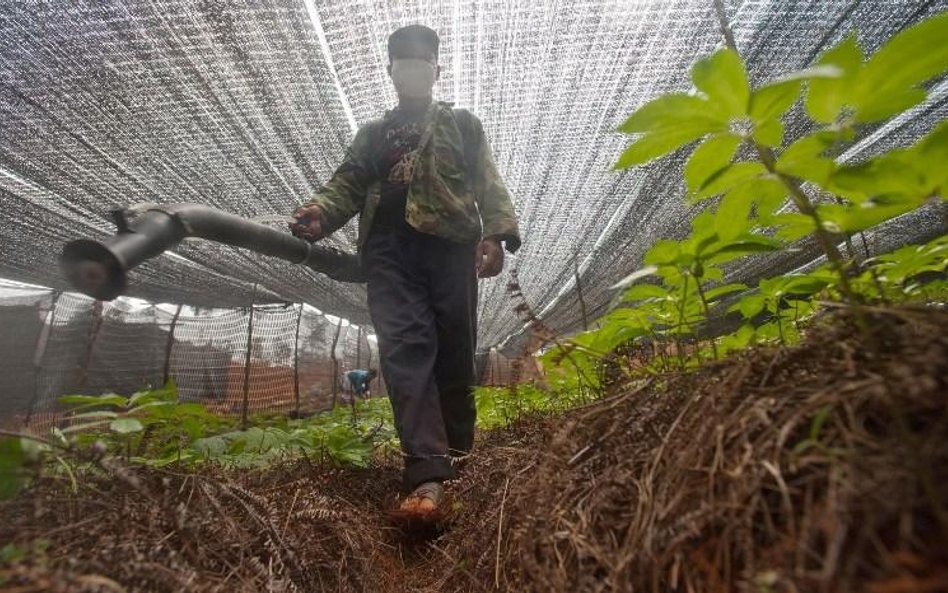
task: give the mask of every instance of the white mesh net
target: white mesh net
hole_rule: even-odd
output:
[[[221,0],[120,1],[68,4],[51,1],[4,3],[0,17],[0,276],[65,288],[55,260],[65,239],[103,236],[111,232],[107,209],[142,202],[200,202],[248,217],[287,214],[331,175],[355,129],[393,104],[394,94],[385,72],[387,35],[400,25],[421,21],[440,32],[443,76],[435,90],[438,97],[471,109],[482,119],[501,171],[514,195],[525,246],[514,260],[527,298],[556,330],[578,328],[577,275],[591,316],[602,312],[611,295],[606,288],[638,265],[645,249],[658,238],[679,235],[687,228],[688,212],[681,202],[680,159],[670,157],[650,166],[616,174],[609,168],[628,140],[613,130],[634,109],[660,93],[689,89],[688,68],[721,42],[711,0],[497,1],[272,0],[250,3]],[[256,283],[258,301],[305,302],[361,324],[367,322],[364,288],[332,282],[304,268],[214,244],[189,243],[134,270],[128,294],[152,300],[225,307],[248,305]],[[948,7],[948,1],[825,0],[731,1],[725,9],[755,81],[801,67],[853,29],[869,52],[900,29]],[[898,120],[881,125],[852,158],[916,139],[945,116],[948,84],[935,84],[928,102]],[[522,327],[507,301],[503,277],[482,283],[480,345],[513,344]],[[799,252],[755,259],[730,273],[745,280],[805,265],[816,256],[805,244]],[[868,234],[871,249],[925,234],[941,222],[924,211],[886,231]],[[350,249],[354,236],[350,225],[330,241]],[[787,127],[790,137],[804,133],[802,119],[791,115]]]

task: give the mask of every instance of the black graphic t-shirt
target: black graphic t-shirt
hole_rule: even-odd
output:
[[[416,154],[423,130],[423,112],[418,114],[408,114],[396,110],[386,123],[381,135],[378,169],[381,179],[380,201],[373,220],[373,228],[394,229],[406,229],[410,226],[405,221],[405,210],[408,188],[412,175]]]

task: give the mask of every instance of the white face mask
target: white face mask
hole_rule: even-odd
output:
[[[436,77],[436,66],[428,61],[420,59],[394,59],[391,66],[391,75],[399,96],[407,98],[424,98],[430,96]]]

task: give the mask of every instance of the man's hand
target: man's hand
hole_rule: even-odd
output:
[[[321,208],[312,204],[301,206],[294,211],[293,216],[298,221],[288,225],[293,235],[311,241],[316,241],[324,237],[325,218]]]
[[[497,275],[502,271],[504,260],[504,254],[500,243],[497,239],[491,238],[485,238],[477,244],[475,255],[475,266],[479,278],[489,278]]]

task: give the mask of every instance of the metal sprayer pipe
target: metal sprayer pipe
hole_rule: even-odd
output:
[[[186,238],[199,238],[233,246],[246,248],[258,253],[305,265],[338,281],[358,283],[365,282],[365,276],[356,255],[320,245],[313,244],[268,226],[200,204],[151,205],[130,222],[125,219],[125,211],[113,211],[119,230],[118,234],[101,241],[81,239],[66,244],[60,259],[65,276],[76,289],[96,299],[111,300],[122,294],[126,287],[128,272],[143,262],[172,248]]]

